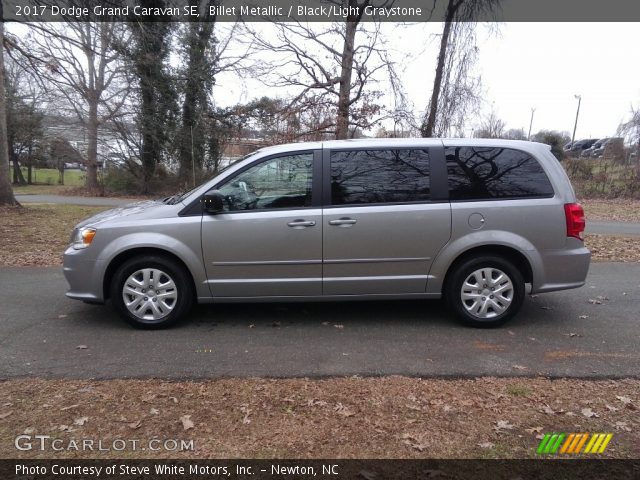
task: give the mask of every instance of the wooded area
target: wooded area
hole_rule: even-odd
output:
[[[411,60],[388,48],[388,41],[379,23],[362,21],[361,15],[348,15],[341,22],[306,24],[294,22],[272,23],[269,36],[251,23],[91,22],[25,23],[26,34],[14,35],[0,26],[0,89],[0,204],[15,205],[12,186],[32,183],[32,167],[58,168],[63,179],[65,164],[74,163],[86,167],[86,189],[95,191],[103,187],[105,166],[114,164],[139,193],[157,193],[159,182],[177,190],[188,188],[218,172],[226,149],[231,143],[238,147],[232,157],[262,146],[286,142],[375,136],[464,136],[471,122],[479,126],[472,132],[475,137],[527,139],[549,143],[559,158],[568,139],[568,133],[543,130],[532,135],[519,128],[508,130],[493,111],[484,119],[478,118],[482,99],[481,78],[475,73],[479,49],[475,16],[492,14],[500,0],[448,0],[445,22],[437,39],[438,53],[429,72],[435,71],[428,105],[414,105],[404,89],[398,67]],[[260,80],[264,85],[280,89],[284,93],[277,97],[257,96],[245,103],[222,108],[213,93],[216,78],[222,73]],[[634,145],[639,145],[640,110],[632,108],[631,117],[621,125],[618,134]],[[76,142],[56,133],[63,124],[82,132]],[[344,0],[350,6],[367,6],[371,0]],[[199,2],[203,10],[217,2],[210,0]],[[141,0],[141,5],[162,4],[154,0]],[[393,97],[390,108],[382,97]],[[435,39],[424,37],[425,44]]]

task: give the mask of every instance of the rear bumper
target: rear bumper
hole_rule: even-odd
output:
[[[63,258],[63,271],[66,279],[70,287],[66,294],[68,298],[80,300],[93,303],[104,303],[104,297],[102,283],[102,266],[101,262],[85,258],[85,251],[81,250],[75,250],[70,246],[65,252]]]
[[[585,247],[583,243],[576,239],[568,239],[569,248],[557,251],[552,251],[542,252],[541,257],[542,265],[541,274],[537,279],[534,270],[534,281],[532,287],[531,293],[541,293],[582,287],[585,283],[589,268],[591,256],[590,251]]]

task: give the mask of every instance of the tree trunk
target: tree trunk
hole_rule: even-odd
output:
[[[342,55],[340,84],[336,124],[336,139],[348,139],[351,87],[351,82],[353,66],[353,62],[355,35],[359,22],[348,19],[346,23],[345,38]]]
[[[13,184],[18,185],[26,185],[26,181],[19,165],[18,156],[14,154],[9,155],[11,161],[13,164]]]
[[[32,172],[33,168],[31,164],[30,163],[27,167],[27,183],[30,185],[32,185]]]
[[[0,20],[0,205],[14,205],[18,204],[15,199],[9,175],[9,159],[8,144],[6,108],[5,73],[3,52],[4,38],[4,23]],[[3,18],[2,4],[0,4],[0,18]]]
[[[140,81],[141,99],[141,129],[142,135],[141,158],[143,173],[143,194],[149,193],[150,182],[154,174],[158,153],[156,149],[156,144],[154,132],[154,120],[155,104],[153,87],[146,77]]]
[[[443,75],[449,37],[453,18],[453,14],[449,11],[444,25],[435,77],[431,100],[429,106],[429,112],[428,117],[421,127],[421,132],[423,137],[432,137],[435,126],[437,111]]]
[[[98,100],[92,96],[89,99],[89,112],[87,126],[87,164],[86,187],[89,189],[95,189],[99,188],[97,176],[97,151],[98,129]]]

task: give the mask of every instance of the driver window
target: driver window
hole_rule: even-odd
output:
[[[225,210],[230,212],[261,209],[300,208],[311,206],[312,178],[312,171],[313,153],[308,153],[296,155],[289,155],[270,159],[266,161],[253,166],[229,180],[218,188],[224,198],[224,204]]]

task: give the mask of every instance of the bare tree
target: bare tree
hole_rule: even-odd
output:
[[[479,128],[475,131],[474,136],[477,138],[504,138],[505,134],[505,122],[501,120],[493,110],[492,110],[489,115],[485,117]]]
[[[519,129],[512,128],[507,130],[504,133],[504,137],[505,139],[516,140],[527,140],[528,135],[527,134],[524,130],[523,128],[517,128]]]
[[[476,45],[476,24],[469,22],[455,22],[451,26],[446,56],[440,86],[435,117],[431,136],[441,137],[455,135],[463,137],[466,121],[479,111],[481,82],[479,76],[472,74],[477,62],[479,48]],[[423,122],[420,132],[425,133],[425,123]]]
[[[30,54],[24,58],[38,75],[52,84],[67,106],[86,128],[87,138],[86,162],[87,166],[86,187],[92,189],[98,188],[97,168],[98,164],[98,133],[101,126],[119,114],[120,109],[127,96],[128,84],[121,81],[126,75],[118,54],[113,47],[115,39],[122,41],[125,31],[123,24],[103,22],[70,22],[44,25],[40,24],[31,25],[32,32],[22,48]]]
[[[370,1],[348,0],[349,14],[343,22],[333,22],[328,27],[322,24],[305,24],[298,22],[276,23],[274,35],[262,35],[254,31],[252,37],[258,49],[269,52],[270,57],[263,76],[267,85],[297,90],[292,99],[287,103],[286,108],[298,115],[306,109],[332,110],[330,122],[319,122],[317,134],[333,136],[338,139],[349,138],[359,129],[369,129],[382,119],[382,108],[379,102],[382,94],[371,87],[379,80],[381,75],[387,75],[398,91],[400,85],[380,30],[380,24],[376,22],[366,23],[361,21],[364,8]],[[303,136],[313,132],[301,132]]]
[[[7,137],[6,97],[5,90],[4,44],[4,22],[0,22],[0,205],[16,205],[17,201],[15,199],[9,173],[9,157]],[[0,4],[0,17],[2,17],[2,7]]]
[[[7,138],[10,161],[13,165],[13,184],[32,184],[32,172],[33,162],[36,154],[42,152],[40,147],[43,137],[43,111],[42,106],[46,104],[45,92],[41,90],[30,74],[9,57],[5,61],[5,86],[7,102],[6,108],[7,122]],[[27,180],[23,176],[20,166],[27,165]]]
[[[640,169],[640,108],[635,108],[631,105],[631,115],[629,119],[618,127],[617,134],[625,138],[636,152],[635,154],[638,161],[638,163]]]
[[[433,137],[435,132],[438,116],[438,109],[444,105],[451,105],[451,102],[443,102],[440,97],[443,91],[443,86],[451,85],[455,104],[462,106],[466,105],[467,100],[461,100],[459,94],[464,94],[467,88],[454,89],[460,86],[460,82],[466,78],[472,61],[468,56],[456,62],[451,59],[460,54],[459,49],[463,48],[476,50],[475,37],[469,35],[474,26],[473,22],[481,15],[493,12],[499,6],[500,0],[448,0],[443,27],[432,93],[427,112],[421,128],[422,137]],[[471,102],[475,93],[474,82],[470,82]],[[459,69],[452,80],[451,74],[456,64]],[[461,21],[467,25],[460,25]]]

